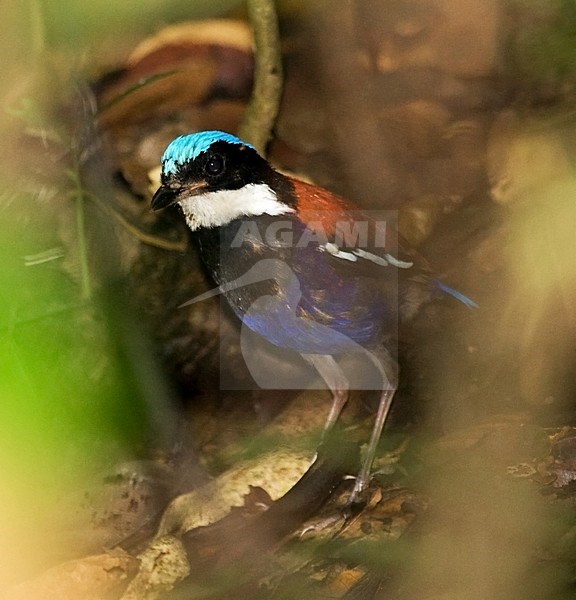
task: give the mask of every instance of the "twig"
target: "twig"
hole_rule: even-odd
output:
[[[247,0],[248,11],[254,34],[255,46],[255,69],[254,84],[251,98],[239,130],[240,137],[251,143],[260,153],[264,154],[278,112],[282,88],[282,72],[279,30],[274,0]]]
[[[173,251],[184,252],[188,246],[187,240],[174,241],[159,237],[155,235],[144,232],[140,228],[133,224],[116,210],[112,206],[108,205],[95,195],[91,194],[88,196],[103,210],[107,212],[125,229],[136,238],[145,244],[166,250]]]
[[[84,300],[90,299],[92,291],[91,279],[88,258],[88,253],[85,224],[85,203],[86,195],[79,174],[79,168],[77,167],[68,171],[68,175],[74,184],[75,188],[73,194],[75,202],[76,214],[76,222],[80,271],[81,289],[81,298]]]
[[[166,71],[154,74],[148,77],[140,79],[137,83],[131,86],[124,92],[112,98],[112,99],[105,103],[97,109],[97,115],[100,115],[110,108],[114,106],[130,95],[151,84],[159,80],[173,75],[180,72],[176,69]]]

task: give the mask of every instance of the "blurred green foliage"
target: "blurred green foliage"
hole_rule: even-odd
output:
[[[574,59],[576,48],[576,2],[572,0],[509,0],[517,21],[513,25],[515,33],[504,57],[508,64],[510,75],[518,79],[523,77],[536,82],[561,80],[568,77],[573,78],[576,74],[576,63]]]
[[[122,36],[154,29],[163,24],[179,20],[220,17],[225,15],[231,10],[242,4],[242,0],[195,0],[191,3],[180,0],[127,0],[123,2],[112,0],[98,0],[91,2],[80,0],[37,0],[46,25],[47,40],[52,44],[64,47],[86,46],[97,41],[99,37]]]
[[[23,474],[39,485],[72,483],[78,475],[78,468],[90,471],[110,465],[121,444],[134,440],[134,429],[145,430],[143,412],[134,409],[138,399],[131,397],[122,375],[112,359],[113,351],[105,327],[105,322],[96,305],[81,302],[77,284],[59,270],[61,259],[27,266],[24,259],[32,251],[30,239],[46,240],[45,231],[34,232],[35,227],[43,228],[48,224],[41,218],[34,224],[28,223],[23,230],[2,219],[3,244],[1,252],[3,267],[0,273],[0,299],[3,309],[0,319],[0,361],[2,372],[0,383],[0,460],[4,474],[12,472]]]
[[[127,0],[123,3],[112,0],[95,0],[89,3],[82,0],[6,0],[19,14],[19,22],[20,32],[25,34],[26,43],[38,45],[38,41],[47,42],[50,46],[65,49],[73,49],[76,53],[79,49],[95,46],[104,38],[124,38],[155,30],[162,25],[182,20],[202,19],[224,17],[245,12],[245,2],[241,0],[193,0],[192,2],[183,0]],[[307,7],[305,0],[282,0],[278,2],[279,11],[285,14],[293,14]]]
[[[77,155],[83,144],[81,129],[90,123],[90,114],[81,115],[71,100],[76,84],[77,54],[68,52],[68,69],[62,60],[56,69],[50,41],[59,46],[74,44],[85,34],[93,42],[106,26],[106,19],[95,11],[105,4],[118,21],[129,16],[109,3],[51,2],[8,0],[3,6],[4,34],[0,40],[2,89],[0,93],[0,131],[2,135],[0,182],[0,555],[14,558],[0,566],[0,591],[4,579],[15,576],[19,568],[41,559],[38,538],[45,540],[45,531],[68,519],[62,501],[85,488],[95,475],[140,452],[153,424],[145,403],[143,389],[147,382],[136,381],[125,346],[112,325],[118,317],[109,310],[114,301],[108,296],[106,304],[98,299],[103,283],[86,269],[95,256],[82,257],[91,224],[84,212],[87,202],[83,200]],[[45,552],[58,553],[47,541]],[[76,41],[70,32],[75,19]],[[100,251],[94,246],[87,250],[92,254]],[[93,277],[87,287],[86,276]]]
[[[37,564],[43,564],[47,557],[67,553],[58,534],[70,526],[81,506],[74,501],[101,476],[119,462],[135,455],[149,434],[151,424],[141,396],[120,359],[121,351],[110,334],[108,314],[100,302],[82,300],[78,282],[63,269],[63,261],[74,253],[74,248],[64,248],[56,233],[56,223],[38,195],[10,192],[13,182],[3,182],[4,192],[0,198],[0,372],[0,555],[12,557],[0,567],[0,585]]]

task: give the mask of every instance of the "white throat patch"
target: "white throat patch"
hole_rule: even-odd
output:
[[[249,184],[237,190],[224,190],[209,192],[203,194],[182,199],[178,202],[182,208],[188,226],[194,231],[202,227],[211,228],[225,225],[242,216],[256,216],[264,214],[272,216],[294,212],[292,208],[278,201],[275,193],[267,184]]]

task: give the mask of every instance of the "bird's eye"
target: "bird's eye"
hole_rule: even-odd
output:
[[[207,162],[205,168],[206,171],[209,175],[214,176],[219,175],[223,171],[224,167],[224,160],[222,156],[216,154],[211,156]]]

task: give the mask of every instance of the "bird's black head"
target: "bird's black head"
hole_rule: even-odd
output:
[[[223,225],[238,217],[263,214],[282,214],[291,210],[277,198],[273,183],[279,176],[252,146],[229,134],[217,131],[205,131],[177,138],[167,148],[162,158],[162,185],[152,199],[152,209],[157,210],[178,202],[182,209],[191,229]]]

